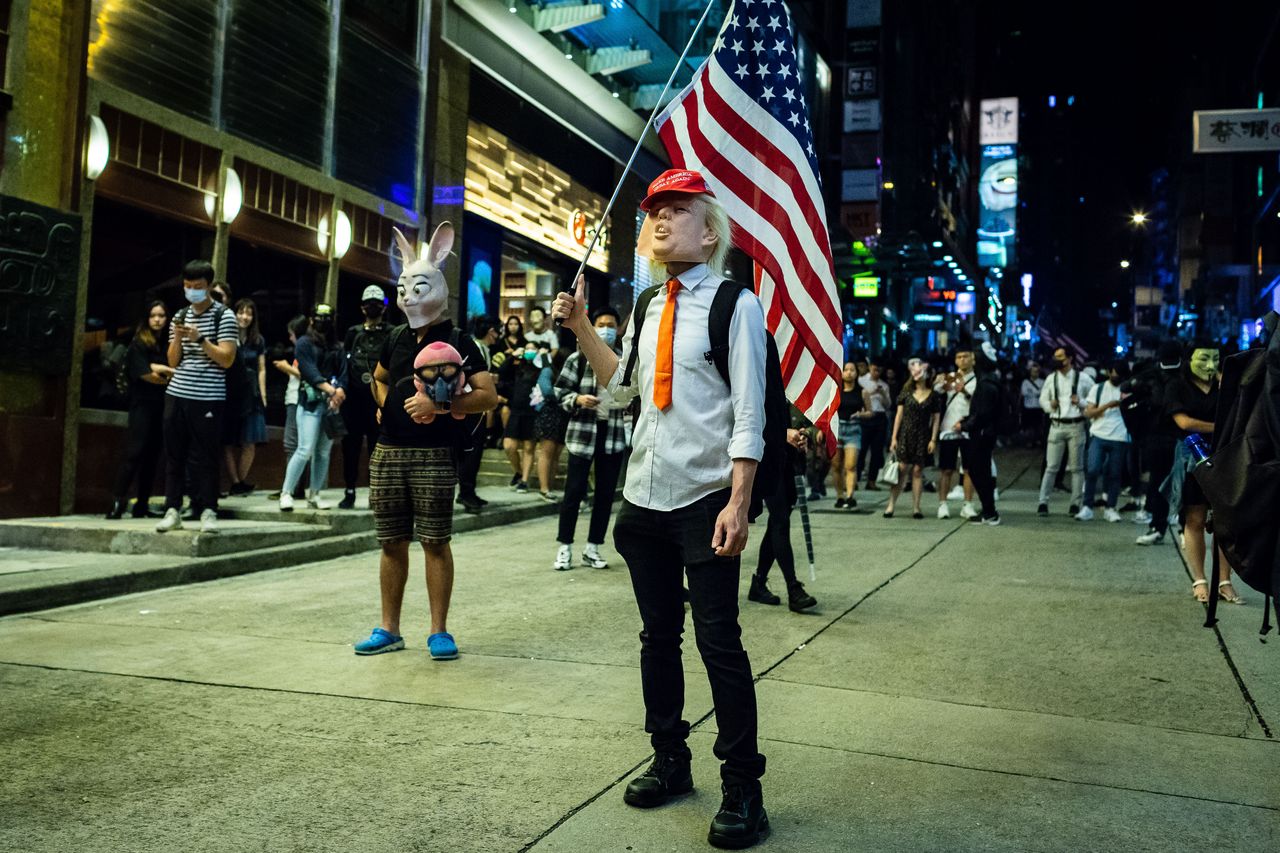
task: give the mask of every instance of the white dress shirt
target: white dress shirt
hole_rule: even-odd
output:
[[[730,326],[728,366],[732,389],[725,384],[709,357],[708,318],[713,299],[723,279],[701,264],[678,276],[682,286],[676,297],[672,405],[661,412],[653,402],[657,342],[666,295],[662,290],[650,301],[640,336],[637,362],[631,385],[621,386],[633,346],[635,323],[628,324],[620,364],[605,389],[619,405],[640,393],[641,403],[623,496],[636,506],[661,511],[675,510],[732,485],[733,459],[761,460],[763,452],[766,341],[763,310],[756,295],[744,290],[739,297]]]
[[[1076,373],[1074,369],[1064,374],[1057,370],[1053,371],[1046,379],[1040,395],[1040,407],[1053,419],[1083,419],[1083,405],[1075,405],[1071,404],[1072,389],[1074,384],[1076,394],[1082,403],[1093,389],[1095,382],[1086,374],[1080,374],[1076,385]]]

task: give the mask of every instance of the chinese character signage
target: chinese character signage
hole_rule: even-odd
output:
[[[984,146],[1005,144],[1012,145],[1018,143],[1018,98],[983,99],[980,104],[979,125],[980,144]]]
[[[977,232],[977,254],[979,267],[1009,267],[1015,264],[1016,215],[1018,183],[1016,146],[1008,144],[985,145],[982,150],[979,185],[980,217]]]
[[[1217,153],[1280,150],[1280,109],[1258,110],[1196,111],[1193,115],[1194,153]]]

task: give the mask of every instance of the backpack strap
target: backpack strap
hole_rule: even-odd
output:
[[[708,326],[710,349],[704,357],[715,366],[725,384],[731,387],[729,368],[729,340],[732,321],[740,294],[745,290],[755,293],[753,287],[725,279],[718,288],[709,311]]]
[[[654,285],[640,293],[633,308],[631,322],[633,328],[632,339],[632,347],[624,372],[622,386],[627,388],[631,385],[637,361],[640,337],[644,319],[651,301],[662,289],[664,285]]]

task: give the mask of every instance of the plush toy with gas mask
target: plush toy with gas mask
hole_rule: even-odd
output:
[[[445,342],[437,341],[430,344],[418,353],[414,362],[414,381],[418,394],[432,400],[436,414],[451,414],[454,419],[462,420],[466,415],[451,409],[452,398],[468,390],[461,355],[456,348]],[[434,418],[434,413],[425,422],[430,423]]]

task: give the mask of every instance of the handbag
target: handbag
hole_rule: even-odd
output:
[[[882,468],[878,480],[879,483],[890,486],[895,486],[899,484],[900,470],[900,466],[895,454],[890,454]]]
[[[344,438],[348,433],[347,426],[343,417],[339,410],[328,410],[322,417],[322,428],[327,437],[333,440],[338,440]]]

